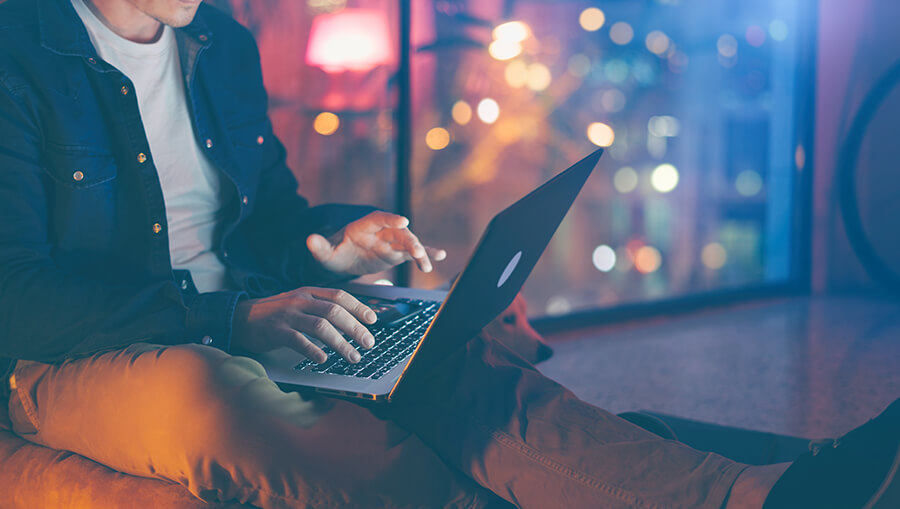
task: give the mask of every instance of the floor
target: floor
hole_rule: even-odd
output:
[[[871,418],[900,396],[900,300],[859,296],[791,297],[750,303],[709,311],[554,335],[548,338],[556,354],[540,366],[541,371],[572,389],[580,398],[614,412],[643,409],[729,426],[812,438],[840,435]]]

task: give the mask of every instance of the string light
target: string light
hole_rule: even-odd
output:
[[[452,117],[455,122],[461,125],[465,125],[469,123],[472,117],[472,108],[466,101],[460,100],[453,105],[451,112]]]
[[[450,132],[441,127],[435,127],[428,131],[425,138],[426,144],[429,148],[436,151],[446,148],[450,142]]]
[[[493,124],[499,118],[500,110],[498,103],[493,98],[484,98],[479,103],[476,110],[477,111],[477,115],[481,121],[487,124]]]
[[[673,165],[666,163],[657,166],[651,174],[651,185],[657,192],[664,193],[670,192],[677,187],[679,180],[679,174],[677,170]]]
[[[587,137],[592,143],[600,147],[608,147],[612,145],[615,139],[615,134],[613,129],[607,124],[600,122],[594,122],[589,125],[587,129]]]
[[[330,135],[337,131],[340,125],[339,117],[333,113],[325,111],[320,113],[315,117],[313,125],[315,131],[319,134],[326,136]]]
[[[591,7],[582,11],[579,17],[579,23],[584,30],[591,32],[599,30],[605,24],[605,15],[601,9],[595,7]]]

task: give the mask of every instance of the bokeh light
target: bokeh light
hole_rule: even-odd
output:
[[[601,104],[604,109],[609,112],[614,113],[621,111],[626,106],[626,98],[624,94],[617,89],[611,89],[604,92],[601,97]]]
[[[802,144],[798,144],[796,147],[794,157],[796,167],[798,171],[804,169],[806,160],[806,155],[805,150]]]
[[[565,296],[553,296],[547,302],[546,311],[548,315],[559,315],[569,313],[572,307],[570,302]]]
[[[619,59],[611,59],[605,63],[603,69],[607,79],[614,83],[623,83],[628,77],[630,69],[628,64],[626,61]]]
[[[586,55],[578,53],[569,58],[567,68],[568,72],[577,77],[583,77],[589,75],[591,68],[591,61]]]
[[[505,81],[512,87],[517,88],[523,88],[527,83],[529,74],[528,71],[528,67],[522,60],[516,60],[507,64],[504,74]]]
[[[736,56],[738,49],[738,44],[736,38],[730,34],[724,34],[717,39],[717,49],[720,55],[726,58],[730,58]]]
[[[487,124],[493,124],[499,118],[500,110],[498,103],[493,98],[484,98],[479,103],[476,109],[478,118],[483,122]]]
[[[615,134],[613,129],[607,124],[600,122],[594,122],[589,125],[587,129],[587,137],[592,143],[600,147],[608,147],[612,145],[615,139]]]
[[[514,58],[522,53],[522,47],[519,42],[502,39],[498,39],[489,44],[488,51],[492,58],[502,61]]]
[[[704,246],[701,252],[701,261],[706,267],[713,270],[717,270],[723,267],[727,260],[727,253],[724,247],[720,243],[713,242]]]
[[[666,163],[657,166],[651,173],[651,185],[657,192],[664,193],[670,192],[677,187],[679,180],[679,174],[677,170],[673,165]]]
[[[531,91],[542,91],[547,89],[551,83],[552,77],[550,70],[544,65],[540,63],[535,63],[528,66],[526,85]]]
[[[760,174],[752,170],[746,170],[739,173],[735,181],[735,187],[738,193],[746,197],[751,197],[756,195],[761,191],[763,183]]]
[[[530,34],[530,29],[526,23],[519,21],[511,21],[499,25],[495,27],[492,33],[494,40],[500,40],[519,43],[527,39]]]
[[[444,128],[440,127],[436,127],[429,130],[426,134],[425,140],[428,147],[433,150],[441,150],[447,147],[450,142],[450,133]]]
[[[638,186],[639,180],[637,172],[631,167],[626,166],[620,169],[614,174],[613,183],[616,190],[624,195],[635,190]]]
[[[629,271],[633,266],[633,262],[632,257],[628,250],[627,246],[622,246],[616,249],[616,255],[617,259],[616,266],[616,270],[624,273]]]
[[[319,134],[326,136],[330,135],[336,132],[340,125],[339,117],[334,113],[325,111],[320,113],[315,117],[313,125],[315,131]]]
[[[659,116],[652,116],[648,122],[648,131],[655,136],[662,137],[673,137],[678,136],[680,129],[680,123],[675,117],[667,115],[663,115]]]
[[[593,250],[592,257],[592,263],[596,269],[602,272],[609,272],[616,266],[616,253],[609,245],[600,245]]]
[[[757,25],[752,25],[747,28],[745,33],[745,37],[748,43],[752,46],[757,47],[762,46],[765,41],[766,34],[765,30],[761,27]]]
[[[658,270],[661,265],[662,259],[659,250],[651,246],[645,246],[640,247],[635,253],[633,262],[636,269],[643,274],[649,274]]]
[[[634,35],[634,31],[630,24],[626,22],[616,22],[610,28],[609,36],[612,42],[618,45],[625,45],[631,42]]]
[[[466,101],[460,100],[453,105],[451,112],[452,117],[455,122],[461,125],[466,125],[471,121],[472,115],[472,108]]]
[[[668,36],[661,31],[655,30],[648,34],[645,39],[645,44],[648,50],[657,55],[662,56],[668,50],[670,43]]]
[[[769,34],[773,40],[778,41],[784,41],[788,36],[789,30],[787,25],[785,21],[781,19],[774,19],[769,25]]]
[[[599,30],[605,24],[605,15],[601,9],[595,7],[591,7],[582,11],[579,17],[579,23],[584,30],[591,32]]]

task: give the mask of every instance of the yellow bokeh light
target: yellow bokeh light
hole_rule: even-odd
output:
[[[489,53],[494,59],[502,61],[514,58],[522,53],[522,47],[519,42],[502,39],[499,39],[491,42],[488,48]]]
[[[526,85],[530,90],[537,91],[542,91],[548,88],[552,80],[552,76],[550,70],[544,65],[539,63],[535,63],[528,66]]]
[[[626,22],[617,22],[611,26],[609,34],[612,41],[618,45],[626,45],[632,41],[634,34],[633,28]]]
[[[444,128],[440,127],[436,127],[429,130],[426,134],[425,140],[428,147],[433,150],[441,150],[447,147],[450,142],[450,133]]]
[[[461,125],[465,125],[472,120],[472,108],[466,101],[460,100],[453,105],[451,112],[452,117],[455,122]]]
[[[597,31],[605,24],[605,15],[601,9],[595,7],[591,7],[582,11],[579,17],[579,23],[584,30],[589,31]]]
[[[476,109],[478,117],[481,121],[487,124],[493,124],[499,118],[500,110],[498,103],[493,98],[485,98],[480,101]]]
[[[661,265],[661,254],[657,249],[651,246],[642,246],[635,252],[634,259],[634,266],[641,274],[649,274],[658,270]]]
[[[497,124],[495,132],[498,140],[506,145],[517,141],[522,137],[522,128],[520,122],[511,119],[507,119]]]
[[[701,252],[701,260],[706,267],[713,270],[717,270],[724,266],[727,260],[727,253],[725,249],[721,244],[713,242],[704,246]]]
[[[656,167],[651,174],[651,186],[658,192],[663,193],[667,193],[673,190],[677,187],[679,180],[679,174],[676,168],[672,164],[665,163]]]
[[[615,134],[613,129],[607,124],[600,122],[594,122],[589,125],[587,129],[587,137],[592,143],[600,147],[608,147],[612,145],[615,139]]]
[[[515,43],[519,43],[527,39],[530,34],[530,28],[524,22],[518,21],[513,21],[504,23],[495,27],[492,33],[494,40],[499,41],[501,40]]]
[[[649,33],[646,38],[645,42],[647,49],[653,53],[661,56],[666,53],[670,44],[670,39],[662,32],[657,30]]]
[[[337,131],[340,125],[339,117],[333,113],[325,111],[319,114],[315,117],[313,126],[315,131],[320,134],[326,136],[330,135]]]
[[[528,67],[522,60],[516,60],[507,64],[504,75],[506,81],[511,87],[518,88],[524,87],[528,80]]]

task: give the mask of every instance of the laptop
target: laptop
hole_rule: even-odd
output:
[[[375,337],[375,346],[368,351],[349,341],[362,355],[359,363],[351,364],[317,340],[312,340],[328,354],[328,360],[320,365],[285,347],[254,356],[265,368],[270,379],[286,390],[312,390],[338,397],[383,402],[392,401],[406,384],[414,384],[418,375],[426,373],[442,359],[465,344],[511,304],[602,155],[603,149],[598,149],[496,215],[488,225],[471,257],[449,291],[425,290],[379,285],[347,284],[342,287],[374,309],[378,317],[377,323],[368,327]]]

